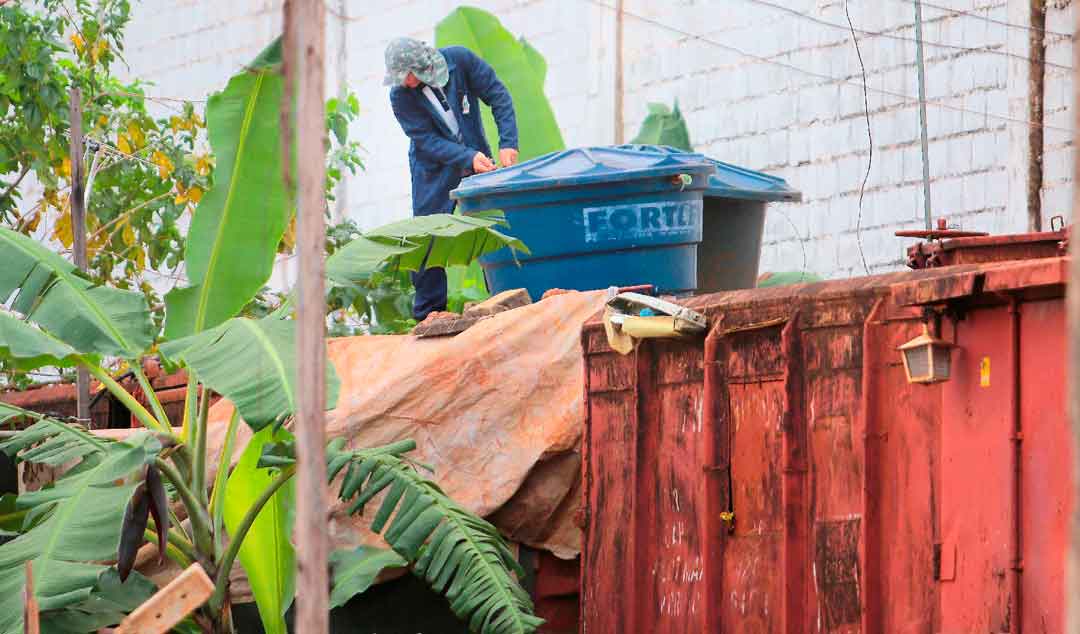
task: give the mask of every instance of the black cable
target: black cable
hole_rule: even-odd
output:
[[[863,85],[856,81],[810,70],[772,58],[754,54],[697,33],[690,32],[652,18],[624,10],[624,15],[637,20],[680,35],[703,42],[720,49],[729,51],[742,57],[788,69],[805,75],[838,83],[859,86]],[[1065,127],[1045,124],[1038,122],[957,106],[941,101],[927,99],[923,103],[944,109],[979,116],[1029,127],[1036,126],[1073,135],[1073,129]],[[920,103],[920,99],[906,94],[884,89],[869,87],[868,91],[916,104]],[[587,0],[593,4],[614,11],[615,7],[601,0]]]
[[[823,19],[765,0],[743,0],[779,11],[819,24],[839,29],[852,30],[853,36],[856,31],[864,35],[906,42],[918,43],[918,39],[883,32],[858,29],[853,26],[849,17],[847,28],[840,24]],[[939,42],[927,41],[923,40],[922,45],[967,52],[986,53],[1031,62],[1031,58],[1015,53],[982,47],[969,47]],[[1049,67],[1072,71],[1074,67],[1047,61],[1044,64]],[[847,0],[845,0],[845,12],[847,15]]]
[[[864,102],[864,112],[869,142],[869,154],[865,173],[860,186],[857,221],[855,232],[860,256],[865,271],[868,276],[870,272],[866,259],[861,238],[861,225],[865,188],[871,171],[873,158],[873,140],[868,95],[868,81],[864,62],[849,10],[849,0],[844,0],[844,10],[851,32],[852,39],[861,69],[862,75]]]
[[[1043,28],[1021,25],[1002,20],[997,19],[971,12],[951,7],[943,6],[920,0],[920,3],[925,7],[931,8],[954,15],[964,16],[1007,27],[1021,30],[1042,32],[1043,33],[1069,39],[1073,39],[1073,34],[1069,33],[1050,30]],[[895,1],[914,5],[915,0],[897,0]]]

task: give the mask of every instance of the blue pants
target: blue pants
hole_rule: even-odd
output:
[[[415,290],[413,309],[413,316],[419,322],[424,320],[433,311],[445,311],[447,307],[447,277],[444,268],[430,268],[422,267],[420,271],[410,274]]]

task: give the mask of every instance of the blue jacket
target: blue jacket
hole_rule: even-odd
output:
[[[460,182],[463,177],[472,173],[473,158],[478,151],[492,157],[491,149],[485,138],[478,99],[490,106],[499,132],[500,149],[518,148],[518,136],[515,115],[510,95],[489,64],[463,46],[454,46],[440,49],[449,67],[449,81],[444,90],[452,110],[458,121],[462,141],[456,139],[435,107],[422,92],[422,85],[414,89],[398,86],[391,89],[390,98],[393,111],[399,123],[411,142],[409,153],[414,215],[452,212],[453,205],[448,195]]]

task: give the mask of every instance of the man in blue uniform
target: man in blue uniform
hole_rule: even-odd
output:
[[[436,49],[412,38],[397,38],[389,44],[385,53],[387,71],[384,83],[391,86],[390,99],[394,114],[410,141],[409,158],[412,183],[413,214],[418,215],[453,212],[454,206],[448,195],[465,176],[494,170],[496,165],[484,134],[478,101],[482,100],[491,108],[499,133],[499,161],[503,167],[511,165],[517,161],[518,136],[515,115],[510,95],[489,64],[466,48],[457,46]],[[414,317],[421,322],[430,312],[445,310],[447,303],[446,272],[441,268],[425,268],[412,276],[416,294],[413,310]]]

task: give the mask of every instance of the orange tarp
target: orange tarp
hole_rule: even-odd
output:
[[[556,295],[531,305],[498,314],[453,337],[419,339],[409,336],[363,336],[331,340],[327,354],[342,379],[337,408],[327,413],[327,438],[345,437],[352,448],[375,446],[403,439],[414,439],[419,447],[411,456],[435,468],[431,477],[454,499],[473,512],[489,517],[509,538],[569,558],[580,552],[580,533],[573,520],[580,503],[577,489],[580,461],[577,448],[583,424],[583,371],[580,334],[582,324],[603,307],[604,291]],[[365,527],[369,521],[347,517],[334,492],[330,520],[333,548],[350,548],[362,543],[380,543]],[[211,409],[210,455],[218,454],[232,406],[223,400]],[[242,426],[234,460],[238,457],[251,433]]]

